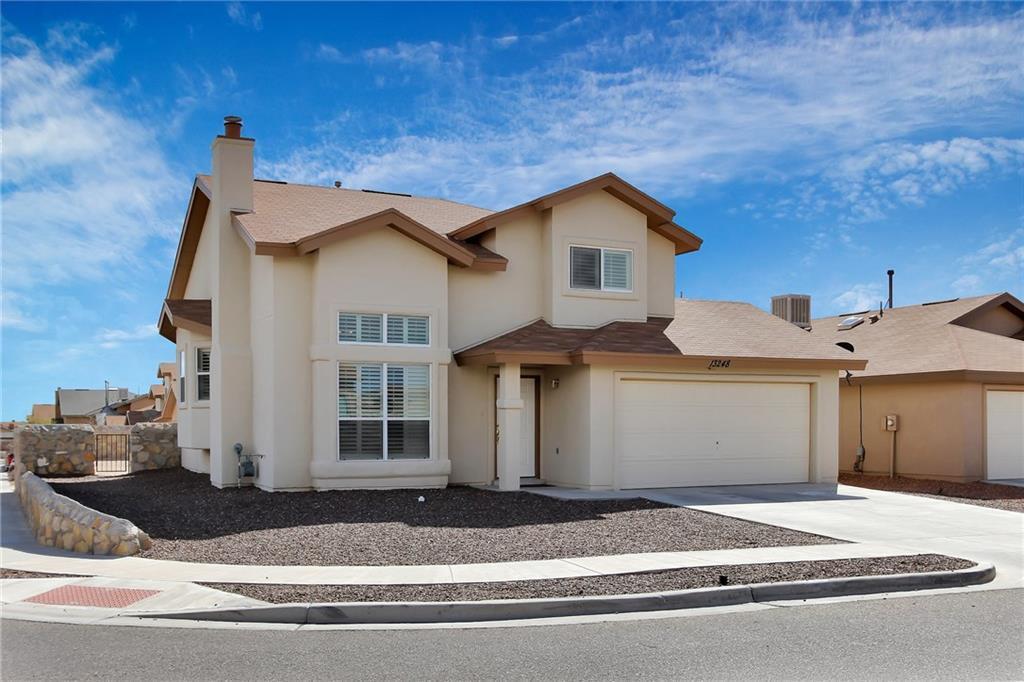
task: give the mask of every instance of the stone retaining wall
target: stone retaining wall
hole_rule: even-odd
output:
[[[153,423],[147,422],[131,426],[131,453],[132,471],[172,468],[178,468],[181,464],[181,456],[180,449],[177,444],[177,423]]]
[[[110,555],[127,556],[149,548],[152,544],[149,536],[129,521],[94,510],[55,492],[46,481],[25,470],[16,480],[16,489],[30,526],[35,533],[37,541],[41,544],[67,550],[98,555]]]
[[[95,443],[93,427],[88,425],[63,425],[27,425],[17,428],[14,437],[14,449],[16,460],[20,462],[25,470],[48,474],[88,475],[95,472]],[[36,461],[40,458],[45,459],[45,463],[41,465]]]
[[[64,424],[48,425],[26,425],[18,428],[14,435],[14,450],[16,458],[22,465],[21,470],[35,472],[41,475],[89,475],[95,473],[95,433],[111,433],[130,434],[129,446],[132,472],[155,469],[180,467],[180,450],[177,444],[177,423],[142,423],[129,426],[101,426]]]

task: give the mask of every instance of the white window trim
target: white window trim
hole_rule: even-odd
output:
[[[179,376],[177,389],[181,393],[178,399],[180,404],[184,405],[188,405],[187,395],[188,381],[187,377],[188,369],[191,365],[187,362],[188,350],[188,346],[183,346],[179,348],[178,365]]]
[[[432,328],[432,316],[424,313],[402,313],[396,312],[392,313],[369,311],[349,310],[336,310],[336,336],[338,345],[378,346],[419,348],[428,348],[432,346],[433,333]],[[341,341],[338,328],[341,314],[374,315],[382,315],[382,341],[378,342],[356,341]],[[425,317],[427,321],[427,328],[428,342],[424,344],[398,343],[391,343],[387,341],[387,325],[389,316],[410,317]]]
[[[194,357],[194,369],[190,374],[193,380],[194,390],[196,391],[195,396],[195,405],[209,405],[213,393],[212,380],[212,372],[209,370],[205,372],[200,372],[199,369],[198,357]],[[210,376],[209,388],[211,398],[199,399],[199,384],[198,377],[202,375]],[[212,371],[213,362],[212,347],[198,344],[194,348],[195,355],[198,356],[199,351],[204,350],[210,354],[210,367]]]
[[[359,361],[338,360],[335,369],[335,384],[340,373],[341,364],[358,365],[379,365],[382,369],[382,396],[381,405],[383,417],[342,417],[336,388],[335,394],[336,412],[335,441],[335,458],[342,463],[355,462],[359,463],[416,462],[431,461],[435,459],[434,444],[434,395],[432,366],[428,363]],[[425,418],[393,418],[388,415],[387,404],[387,371],[389,365],[410,366],[423,366],[427,368],[429,398],[428,405],[429,416]],[[340,451],[340,442],[339,425],[343,421],[357,421],[384,422],[382,437],[382,457],[378,459],[342,459]],[[391,421],[428,421],[428,457],[413,459],[409,458],[393,459],[388,458],[388,433],[387,424]],[[365,344],[369,345],[388,345],[386,344]]]
[[[634,249],[618,247],[607,247],[588,244],[570,243],[567,250],[567,266],[566,273],[568,289],[573,292],[583,292],[596,293],[603,292],[621,294],[634,294],[636,277],[635,268],[635,254]],[[600,281],[600,287],[596,289],[572,287],[572,248],[596,249],[600,251],[600,261],[598,265],[598,270]],[[604,255],[606,251],[626,252],[630,254],[630,281],[634,286],[629,289],[604,287]]]

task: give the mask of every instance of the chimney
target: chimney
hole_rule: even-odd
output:
[[[893,306],[893,282],[894,270],[892,269],[887,270],[888,282],[888,302],[887,307],[891,309]]]
[[[771,297],[771,304],[772,314],[806,330],[811,329],[811,295],[793,294],[785,294]]]
[[[229,115],[224,117],[224,136],[230,138],[241,138],[242,122],[242,117]]]
[[[212,145],[212,178],[214,201],[218,206],[218,210],[248,212],[253,211],[252,196],[254,139],[241,136],[242,118],[237,116],[224,116],[224,134],[216,136]]]

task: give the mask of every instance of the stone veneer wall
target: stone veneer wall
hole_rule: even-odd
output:
[[[180,466],[180,450],[177,444],[177,423],[141,423],[130,426],[101,426],[64,424],[48,425],[28,425],[18,428],[14,435],[14,452],[24,471],[36,472],[43,475],[87,475],[95,473],[95,433],[113,433],[130,434],[131,472],[167,468],[176,468]],[[36,463],[41,456],[47,463],[41,467]]]
[[[30,525],[40,544],[77,552],[104,555],[128,556],[149,548],[152,544],[149,536],[129,521],[94,510],[55,492],[47,482],[25,470],[16,480],[16,490]]]
[[[131,425],[131,455],[132,471],[172,468],[178,468],[181,464],[181,453],[177,443],[177,423],[157,423],[147,422]]]
[[[93,426],[87,425],[59,424],[61,425],[27,425],[19,427],[14,434],[14,450],[16,459],[22,464],[24,470],[50,474],[70,474],[87,475],[95,472],[95,443]],[[42,472],[36,461],[40,456],[48,461]]]

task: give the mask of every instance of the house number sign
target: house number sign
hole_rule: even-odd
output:
[[[714,359],[709,362],[708,369],[723,368],[728,368],[731,363],[731,359]]]

